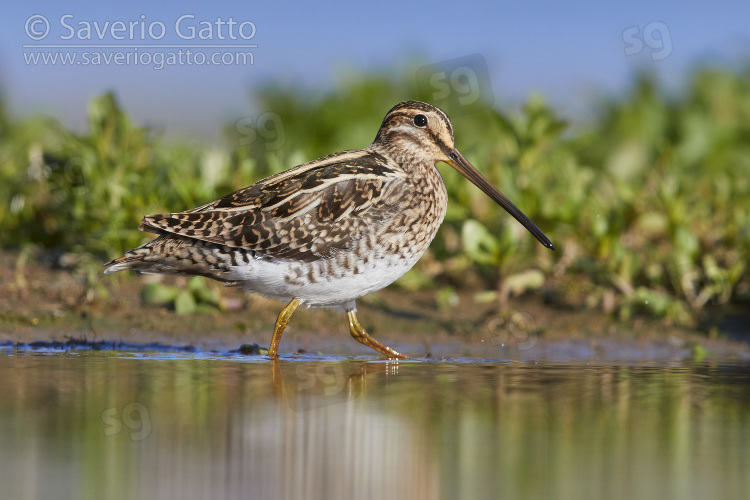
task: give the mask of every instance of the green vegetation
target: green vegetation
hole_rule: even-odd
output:
[[[481,291],[476,300],[497,300],[502,305],[511,294],[542,289],[549,300],[567,305],[598,307],[624,318],[640,312],[687,325],[708,305],[749,301],[750,295],[750,72],[704,70],[694,73],[687,91],[671,99],[651,78],[642,77],[624,97],[601,104],[594,119],[573,129],[540,98],[530,98],[519,112],[508,113],[494,109],[466,114],[447,107],[453,118],[457,144],[469,160],[540,226],[559,248],[555,253],[542,248],[525,230],[450,167],[441,167],[451,201],[446,221],[428,255],[399,282],[403,288],[434,287],[440,307],[452,307],[451,290],[468,285]],[[192,208],[283,169],[341,149],[365,147],[372,139],[388,107],[406,98],[430,101],[431,97],[407,84],[377,76],[344,82],[330,93],[313,96],[278,86],[267,87],[257,94],[264,112],[253,120],[227,126],[225,147],[202,150],[196,145],[170,145],[143,128],[133,125],[110,93],[91,101],[88,132],[76,135],[48,118],[11,121],[0,102],[0,247],[11,249],[30,245],[88,256],[88,263],[113,257],[149,239],[136,229],[143,214]]]
[[[177,314],[191,314],[197,312],[208,312],[222,308],[220,302],[215,292],[207,288],[205,279],[198,277],[191,277],[187,287],[176,287],[157,282],[144,285],[141,289],[141,298],[144,303],[149,304],[171,306]]]

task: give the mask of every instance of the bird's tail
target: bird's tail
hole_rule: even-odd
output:
[[[147,243],[127,252],[120,257],[104,264],[104,273],[112,273],[125,270],[133,270],[143,273],[178,275],[185,276],[203,276],[229,284],[233,285],[234,281],[229,274],[231,267],[236,264],[237,259],[242,257],[247,261],[247,251],[243,249],[233,249],[207,242],[169,233],[165,233]]]
[[[122,256],[103,264],[105,274],[126,270],[133,270],[145,272],[149,272],[154,266],[153,258],[155,253],[154,242],[161,238],[156,239],[127,252]]]

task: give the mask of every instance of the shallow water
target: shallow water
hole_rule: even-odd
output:
[[[378,499],[382,498],[541,499],[634,499],[747,498],[750,491],[750,364],[652,362],[644,364],[534,363],[468,359],[385,362],[372,357],[342,358],[302,355],[271,362],[264,357],[195,353],[101,351],[39,352],[4,349],[0,353],[0,498],[111,499],[138,498]]]

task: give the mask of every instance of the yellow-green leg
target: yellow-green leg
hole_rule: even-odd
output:
[[[359,342],[379,352],[389,358],[400,359],[409,359],[409,357],[398,352],[375,339],[369,335],[359,323],[356,315],[356,311],[351,310],[347,312],[350,330],[351,335]]]
[[[289,322],[294,312],[300,303],[298,299],[293,299],[280,313],[276,322],[273,337],[268,352],[268,356],[272,358],[277,358],[278,354],[277,353],[282,334]]]

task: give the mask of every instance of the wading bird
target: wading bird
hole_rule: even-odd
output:
[[[159,235],[155,239],[104,265],[107,273],[130,269],[146,273],[192,276],[202,276],[288,303],[277,318],[268,356],[276,359],[282,334],[297,306],[340,309],[346,312],[352,337],[389,358],[408,358],[370,336],[358,322],[355,300],[385,287],[407,272],[420,258],[434,238],[447,210],[447,191],[435,163],[444,162],[456,169],[521,223],[547,248],[555,248],[542,231],[466,160],[455,146],[452,124],[445,113],[433,105],[415,101],[399,103],[387,113],[373,143],[365,149],[340,152],[294,167],[205,205],[183,212],[145,216],[139,229]]]

